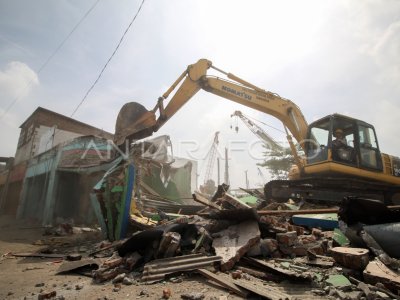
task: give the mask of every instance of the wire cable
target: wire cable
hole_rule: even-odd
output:
[[[119,42],[111,55],[102,69],[98,76],[94,82],[90,87],[80,102],[76,107],[70,116],[70,117],[74,116],[74,115],[83,103],[87,98],[87,97],[91,91],[97,83],[98,82],[109,63],[112,59],[119,48],[122,42],[134,21],[135,21],[145,1],[146,0],[142,0],[142,2],[139,7],[138,10],[123,34]]]
[[[253,120],[263,124],[282,133],[284,133],[286,132],[282,130],[266,123],[262,121],[261,121],[249,116],[247,116],[243,114],[246,117]]]
[[[36,72],[39,75],[41,72],[48,64],[51,60],[59,51],[64,45],[66,42],[77,29],[90,13],[96,6],[99,2],[101,0],[96,0],[92,6],[89,9],[82,17],[69,33],[46,60]],[[22,96],[23,92],[31,85],[34,79],[31,79],[30,81],[26,83],[22,90],[13,100],[7,107],[3,113],[0,118],[1,121],[8,112]]]

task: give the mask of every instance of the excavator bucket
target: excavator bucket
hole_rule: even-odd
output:
[[[121,109],[118,115],[115,130],[114,143],[119,146],[124,144],[127,139],[130,143],[132,140],[136,140],[151,136],[154,131],[153,129],[156,124],[156,117],[154,112],[148,110],[142,105],[136,102],[129,102],[124,105]]]

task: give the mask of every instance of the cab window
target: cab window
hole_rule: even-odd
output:
[[[357,164],[355,142],[355,124],[348,120],[341,118],[336,118],[333,123],[332,134],[331,146],[332,156],[332,160],[342,163],[346,164],[355,165]]]
[[[373,128],[365,126],[359,126],[360,151],[360,155],[361,165],[368,168],[378,169],[382,169],[382,164],[376,136]]]
[[[310,129],[310,137],[307,143],[307,159],[309,163],[313,163],[322,161],[327,160],[328,154],[327,147],[329,140],[329,130],[330,126],[329,121],[317,124]]]

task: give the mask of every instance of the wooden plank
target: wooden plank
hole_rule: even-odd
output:
[[[196,272],[206,277],[207,278],[212,280],[216,282],[220,285],[233,292],[241,297],[247,298],[247,297],[249,293],[242,289],[238,287],[229,279],[225,276],[217,275],[205,269],[198,269]]]
[[[192,196],[194,200],[195,201],[204,205],[214,208],[218,210],[222,210],[222,208],[216,204],[212,202],[198,193],[195,192]]]
[[[307,280],[311,280],[311,275],[306,272],[299,273],[292,270],[281,268],[278,263],[276,266],[273,261],[266,261],[258,259],[246,257],[241,259],[244,259],[242,260],[250,264],[258,267],[268,271],[269,272],[273,271],[276,273],[284,275],[291,277],[304,279]]]
[[[339,212],[339,208],[328,208],[326,209],[318,209],[298,210],[261,210],[256,212],[260,215],[279,215],[284,214],[288,215],[307,214],[314,214],[333,213],[337,213]],[[390,210],[395,210],[400,209],[400,205],[397,205],[393,206],[388,206],[386,207]]]
[[[240,280],[235,280],[235,285],[236,285],[261,296],[267,298],[265,299],[278,300],[293,300],[292,296],[289,295],[280,291],[280,290],[268,285],[258,285],[251,282],[247,282]]]
[[[242,202],[237,198],[227,193],[225,193],[224,198],[223,196],[222,201],[226,201],[227,202],[236,208],[251,208],[250,206]]]
[[[52,258],[63,259],[67,257],[67,254],[54,254],[36,253],[11,253],[12,256],[19,257],[29,257],[46,258]]]
[[[256,212],[260,215],[279,215],[283,214],[290,215],[294,215],[313,214],[334,213],[338,213],[339,209],[337,208],[329,208],[327,209],[319,209],[299,210],[261,210]]]

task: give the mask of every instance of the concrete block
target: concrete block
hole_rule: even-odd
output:
[[[331,253],[336,262],[345,267],[356,270],[362,270],[368,265],[369,261],[369,249],[357,248],[339,247],[335,247],[331,249]]]
[[[255,221],[247,221],[234,225],[230,226],[225,230],[218,232],[220,237],[214,238],[212,246],[215,250],[216,255],[222,257],[221,266],[221,270],[224,271],[230,270],[234,265],[246,252],[260,240],[260,233],[258,223]]]
[[[369,262],[369,263],[363,272],[364,282],[374,285],[377,283],[381,283],[387,288],[391,290],[396,292],[400,283],[400,273],[392,270],[387,267],[381,262],[377,260]]]

